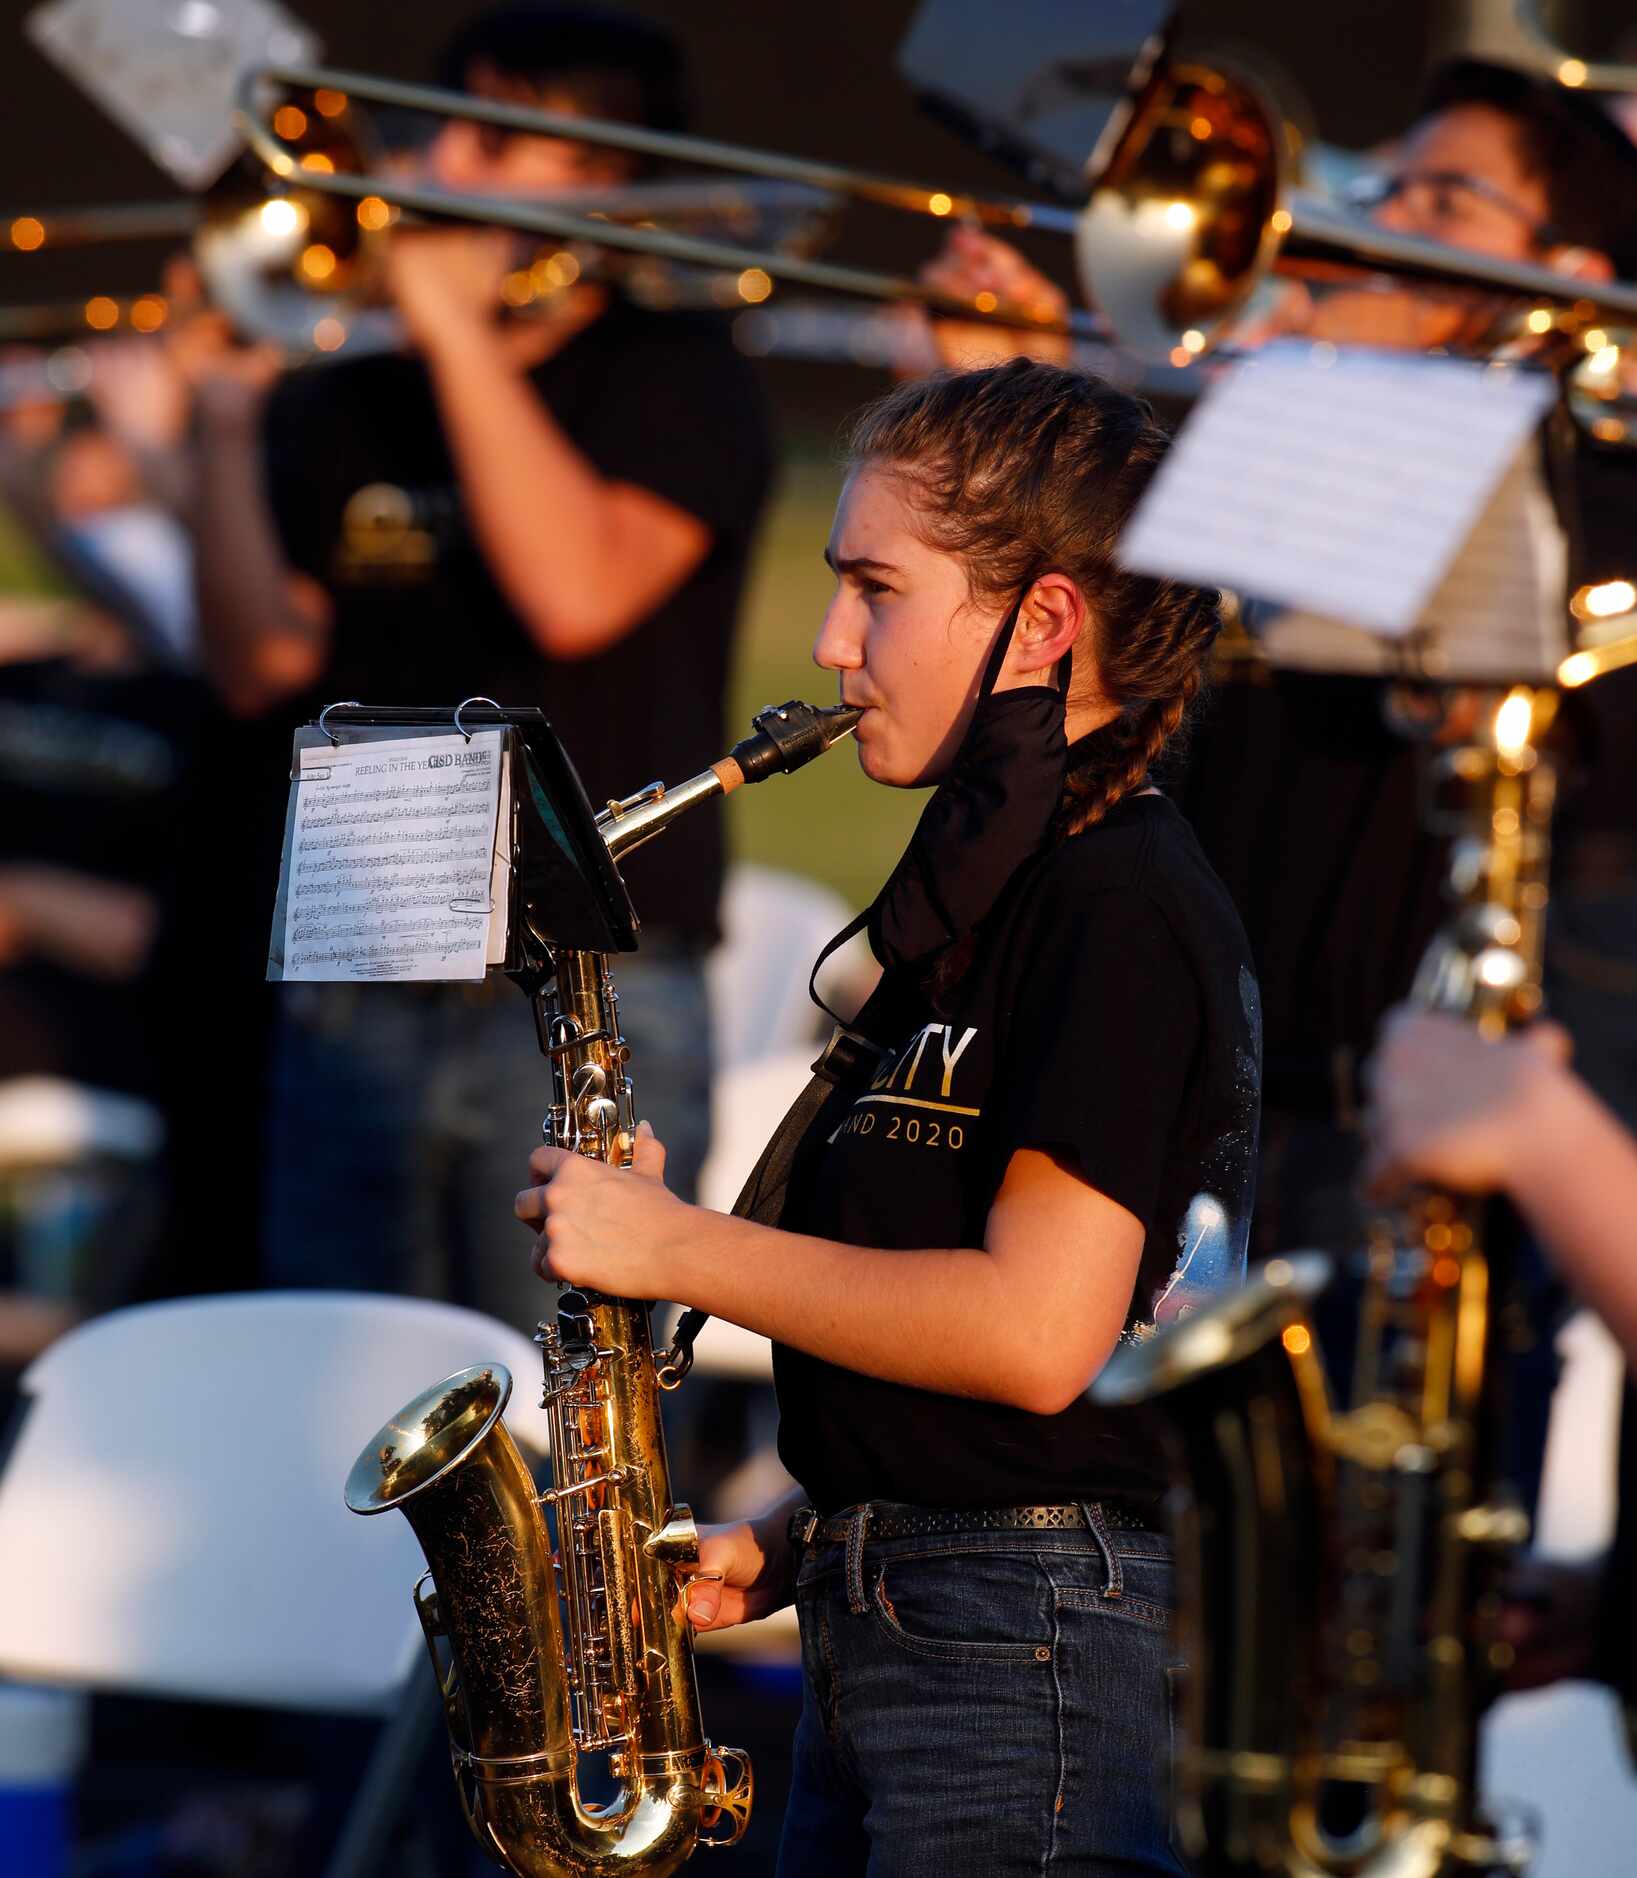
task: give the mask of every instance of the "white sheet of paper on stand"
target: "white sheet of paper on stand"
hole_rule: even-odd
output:
[[[507,908],[497,850],[507,843],[497,825],[501,786],[502,731],[483,730],[466,737],[458,733],[302,749],[287,872],[282,976],[288,981],[480,980],[497,942],[503,955]]]
[[[1431,678],[1480,683],[1506,683],[1549,678],[1570,648],[1570,618],[1564,603],[1567,586],[1567,545],[1541,473],[1538,447],[1525,445],[1424,609],[1421,621],[1409,635],[1389,636],[1315,614],[1290,609],[1256,625],[1255,632],[1264,654],[1274,666],[1325,672],[1400,675],[1408,669]]]
[[[1438,358],[1280,342],[1219,378],[1193,412],[1121,540],[1121,560],[1133,570],[1227,588],[1343,628],[1336,669],[1397,669],[1408,647],[1349,645],[1346,627],[1414,645],[1433,674],[1526,676],[1550,671],[1565,647],[1561,550],[1530,440],[1555,394],[1545,373]],[[1309,631],[1306,663],[1317,665],[1326,633]]]

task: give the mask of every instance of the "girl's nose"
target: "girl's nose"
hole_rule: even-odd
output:
[[[838,671],[857,669],[863,664],[862,636],[849,616],[853,609],[848,606],[846,596],[839,593],[827,609],[812,648],[812,661],[822,669]]]

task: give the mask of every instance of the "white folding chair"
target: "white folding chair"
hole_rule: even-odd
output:
[[[522,1332],[456,1306],[388,1296],[294,1292],[212,1296],[141,1306],[98,1317],[51,1346],[23,1377],[28,1408],[0,1483],[0,1674],[26,1681],[329,1714],[384,1715],[415,1708],[413,1672],[434,1692],[409,1594],[423,1564],[407,1522],[395,1516],[361,1520],[343,1507],[341,1486],[356,1455],[388,1417],[437,1378],[475,1363],[501,1362],[515,1379],[508,1423],[525,1451],[543,1444],[538,1352]],[[377,1793],[381,1810],[401,1796]]]
[[[813,1051],[810,1045],[731,1064],[718,1074],[713,1084],[711,1148],[700,1177],[700,1203],[717,1211],[729,1212],[767,1142],[769,1134],[810,1081]],[[695,1345],[695,1370],[752,1381],[771,1381],[770,1347],[766,1338],[713,1318],[706,1324]]]
[[[740,862],[727,871],[721,910],[723,940],[707,960],[715,1060],[722,1069],[794,1048],[809,1049],[822,1026],[808,995],[808,975],[820,948],[846,924],[852,912],[838,893],[804,876]],[[827,963],[823,979],[831,998],[850,996],[842,987],[872,974],[867,946],[857,936]]]

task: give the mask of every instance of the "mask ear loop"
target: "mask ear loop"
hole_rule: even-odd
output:
[[[979,702],[986,700],[992,695],[1014,638],[1023,603],[1032,584],[1032,575],[1020,592],[998,630],[991,649],[979,690]]]

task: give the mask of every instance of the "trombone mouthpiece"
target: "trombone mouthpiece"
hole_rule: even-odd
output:
[[[730,754],[748,784],[778,773],[790,773],[825,752],[834,742],[851,731],[863,714],[862,710],[848,706],[816,707],[796,699],[779,706],[765,708],[753,718],[754,734],[735,745]]]

